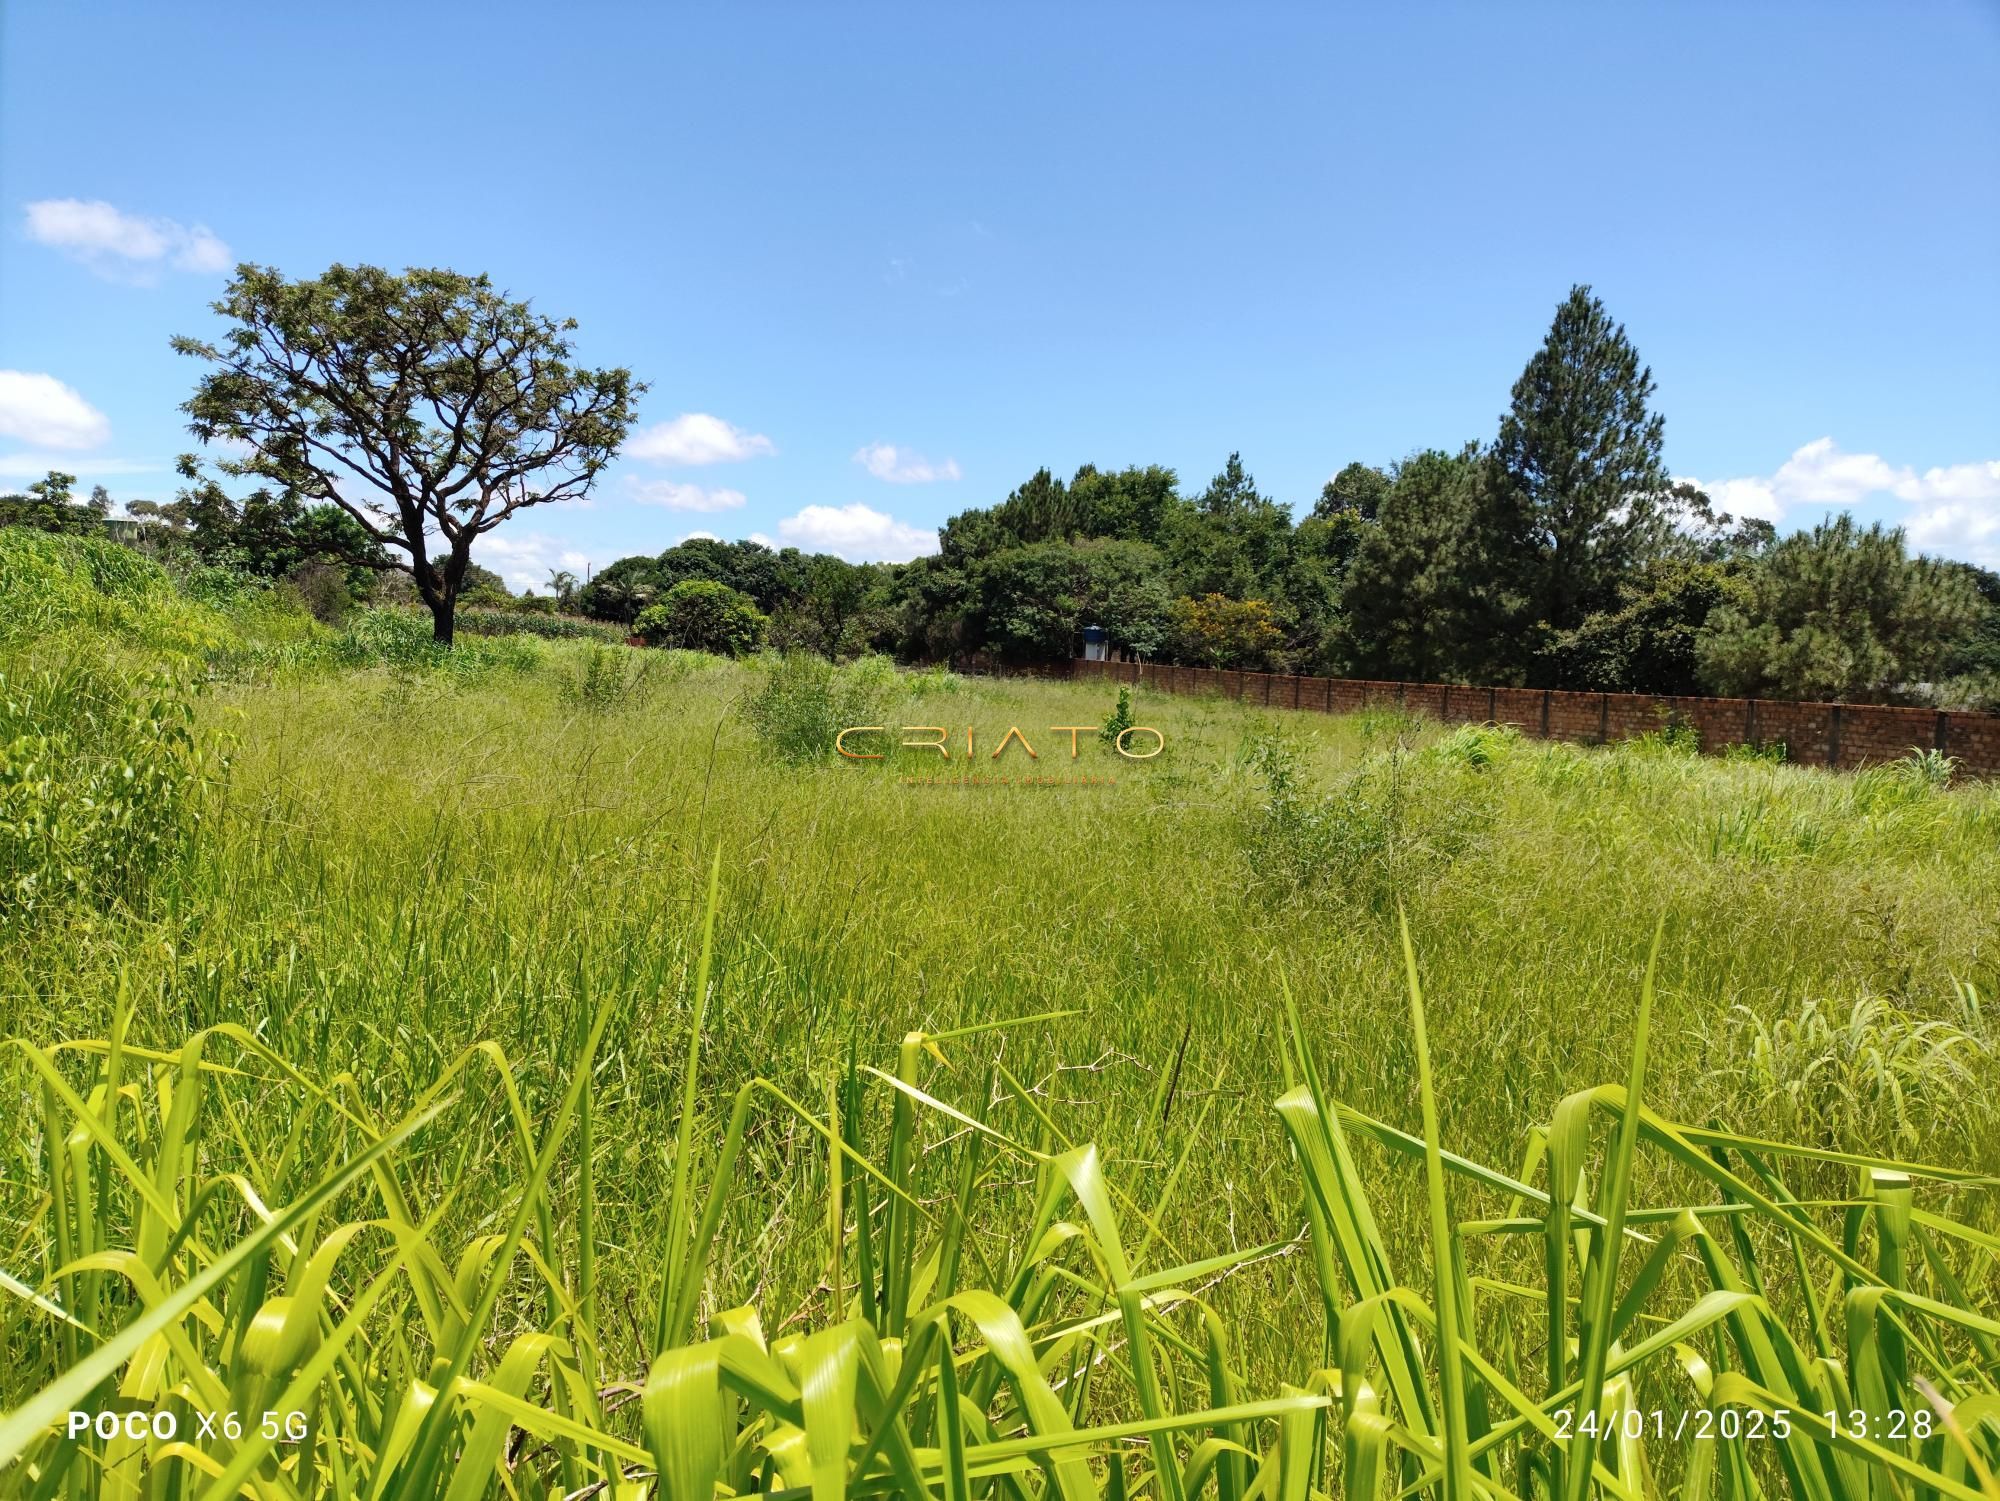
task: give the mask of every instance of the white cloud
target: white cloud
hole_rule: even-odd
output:
[[[719,541],[723,540],[716,534],[705,530],[695,530],[678,537],[673,545],[677,546],[692,540],[710,540]]]
[[[1909,466],[1895,466],[1876,453],[1846,453],[1828,436],[1800,446],[1773,475],[1709,482],[1691,481],[1707,491],[1717,508],[1732,514],[1780,522],[1798,508],[1847,508],[1876,497],[1891,497],[1918,508],[1905,522],[1910,543],[1917,551],[1972,560],[1988,566],[2000,565],[2000,460],[1932,467],[1920,472]]]
[[[482,536],[474,543],[474,561],[498,573],[514,591],[549,593],[549,574],[561,569],[583,578],[594,559],[568,540],[543,533],[495,531]]]
[[[1694,482],[1706,491],[1716,509],[1740,519],[1758,519],[1776,523],[1782,518],[1782,508],[1770,480],[1751,477],[1711,483]]]
[[[1898,486],[1898,498],[1924,503],[1934,502],[2000,505],[2000,460],[1930,468],[1906,486]]]
[[[838,507],[811,505],[778,523],[777,532],[784,542],[807,551],[830,552],[853,562],[874,561],[902,562],[937,551],[936,531],[902,523],[861,503]]]
[[[740,508],[746,503],[747,498],[742,492],[727,488],[705,489],[697,485],[670,481],[636,482],[631,488],[638,503],[674,510],[711,513]]]
[[[781,549],[782,544],[762,532],[752,531],[745,540],[758,544],[775,551]]]
[[[894,483],[926,483],[938,481],[957,481],[962,475],[955,460],[947,458],[940,464],[933,465],[921,455],[894,445],[879,442],[864,446],[853,455],[854,462],[859,463],[878,479]]]
[[[775,446],[768,437],[739,429],[721,418],[706,413],[685,413],[670,421],[642,430],[625,445],[624,453],[629,457],[677,465],[700,465],[741,460],[775,453]]]
[[[1954,557],[2000,571],[2000,505],[1990,501],[1986,503],[1939,504],[1919,512],[1906,521],[1907,536],[1914,549],[1927,554]]]
[[[49,448],[84,449],[106,441],[110,431],[108,420],[75,390],[49,374],[0,369],[0,434]]]
[[[1910,473],[1896,470],[1877,454],[1843,454],[1829,436],[1799,447],[1772,478],[1772,488],[1785,502],[1845,506],[1877,493],[1894,490]]]
[[[184,225],[175,220],[128,214],[104,200],[43,199],[26,205],[28,238],[61,251],[113,280],[151,281],[162,268],[205,274],[227,271],[233,262],[229,247],[205,225]]]

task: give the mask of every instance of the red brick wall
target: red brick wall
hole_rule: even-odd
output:
[[[1705,751],[1718,751],[1732,744],[1785,744],[1789,761],[1803,764],[1852,768],[1897,759],[1914,750],[1944,749],[1970,774],[2000,775],[2000,715],[1944,712],[1908,707],[1598,693],[1336,679],[1080,660],[1071,665],[1071,676],[1145,685],[1172,693],[1216,693],[1256,705],[1347,714],[1369,707],[1397,707],[1443,722],[1492,722],[1515,725],[1526,735],[1587,742],[1629,738],[1677,724],[1694,728]]]

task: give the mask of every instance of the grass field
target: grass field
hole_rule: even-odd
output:
[[[1911,762],[1846,777],[1766,761],[1703,759],[1665,738],[1613,751],[1389,717],[1347,720],[1140,694],[1165,751],[1130,762],[1052,725],[1096,726],[1115,706],[1100,691],[864,667],[768,689],[772,668],[566,642],[497,644],[448,668],[321,640],[222,651],[191,627],[173,649],[215,679],[191,700],[198,774],[142,883],[115,872],[24,914],[18,901],[0,962],[5,1088],[0,1488],[24,1494],[197,1494],[232,1452],[252,1494],[576,1493],[614,1472],[700,1495],[765,1479],[819,1496],[923,1487],[939,1495],[1999,1495],[1982,1469],[2000,1456],[2000,789],[1948,783],[1947,767]],[[1923,1434],[1894,1436],[1901,1468],[1833,1435],[1549,1443],[1566,1379],[1636,1412],[1736,1403],[1927,1413]],[[154,1440],[39,1437],[54,1411],[126,1401],[311,1412],[310,1436],[206,1451],[206,1464]],[[787,759],[776,748],[822,722],[974,727],[983,773],[1115,778],[1115,785],[909,785],[905,776],[961,772],[930,751],[874,763]],[[101,620],[63,622],[69,646],[15,642],[8,692],[34,712],[25,683],[90,642],[121,673],[160,654]],[[1010,725],[1041,753],[989,758]],[[1340,1317],[1393,1280],[1415,1291]],[[1616,1090],[1643,1079],[1644,1123]]]

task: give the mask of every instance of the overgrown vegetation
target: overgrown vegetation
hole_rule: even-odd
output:
[[[1289,998],[1275,1034],[1289,1086],[1268,1105],[1283,1128],[1281,1214],[1269,1239],[1203,1245],[1180,1233],[1188,1167],[1209,1140],[1212,1098],[1180,1141],[1157,1193],[1138,1197],[1064,1107],[1010,1069],[1001,1040],[1047,1015],[904,1036],[888,1069],[853,1062],[802,1096],[759,1074],[709,1104],[699,1071],[715,1005],[719,856],[684,997],[685,1039],[666,1208],[643,1241],[662,1274],[644,1290],[607,1275],[599,1253],[629,1236],[618,1122],[632,1087],[617,1067],[619,1001],[576,996],[554,1030],[574,1046],[567,1068],[533,1087],[533,1065],[492,1044],[460,1052],[415,1098],[355,1098],[232,1022],[164,1050],[137,1038],[122,1003],[102,1041],[15,1047],[22,1084],[39,1095],[14,1144],[37,1190],[27,1281],[9,1276],[10,1409],[0,1420],[0,1476],[19,1492],[94,1494],[148,1484],[281,1495],[473,1496],[536,1489],[695,1498],[762,1493],[1202,1498],[1414,1495],[1856,1497],[1909,1488],[1981,1501],[2000,1453],[2000,1323],[1981,1310],[1992,1237],[1953,1208],[1993,1186],[1961,1170],[1683,1125],[1648,1107],[1658,937],[1636,998],[1627,1081],[1569,1093],[1519,1144],[1515,1168],[1446,1150],[1426,1004],[1406,928],[1401,939],[1420,1126],[1403,1128],[1340,1102]],[[777,1131],[798,1145],[774,1166],[797,1215],[785,1247],[820,1283],[790,1315],[728,1262],[718,1233],[767,1160],[757,1143]],[[452,1196],[426,1161],[471,1157],[463,1094],[481,1084],[506,1102],[486,1154],[506,1182],[486,1233],[461,1244],[444,1227]],[[1276,1270],[1311,1336],[1290,1379],[1267,1385],[1250,1355],[1257,1323],[1229,1318],[1214,1289]],[[1426,1235],[1402,1272],[1381,1227],[1393,1178],[1423,1200]],[[141,1413],[146,1427],[105,1434],[71,1413]],[[965,1097],[961,1064],[983,1046],[985,1089]]]
[[[0,674],[0,939],[19,943],[26,927],[45,915],[108,913],[141,901],[153,879],[189,853],[201,825],[204,781],[222,770],[214,754],[199,750],[191,733],[193,714],[188,684],[162,671],[139,680],[82,660]]]
[[[650,645],[705,652],[733,657],[748,654],[763,644],[768,622],[746,595],[714,581],[689,579],[673,586],[662,599],[638,612],[632,630]]]
[[[829,760],[834,754],[836,737],[843,728],[871,724],[900,688],[894,666],[879,658],[866,658],[842,668],[813,653],[796,651],[770,657],[757,665],[755,678],[741,700],[742,714],[760,741],[784,760],[797,765]]]
[[[0,1491],[93,1497],[171,1491],[392,1496],[781,1489],[1000,1497],[1464,1494],[1761,1497],[1981,1496],[1996,1449],[2000,1043],[1993,1020],[2000,795],[1932,755],[1846,777],[1761,759],[1702,760],[1669,737],[1593,750],[1388,713],[1306,718],[1209,701],[789,655],[748,660],[518,636],[437,643],[423,614],[378,609],[322,625],[276,588],[169,570],[98,540],[0,532],[9,893],[0,963],[0,1225]],[[942,767],[935,746],[855,764],[829,754],[835,728],[923,721],[974,731],[982,772],[1105,774],[1097,786],[908,787],[895,772]],[[174,1411],[177,1438],[108,1438],[49,1426],[68,1410]],[[1167,752],[1130,763],[1090,730],[1108,718],[1159,727]],[[204,1438],[196,1412],[258,1415]]]

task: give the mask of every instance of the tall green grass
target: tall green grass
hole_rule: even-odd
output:
[[[1857,775],[1688,756],[1669,742],[1595,751],[1372,714],[1339,720],[1137,693],[1131,712],[1168,736],[1166,755],[1127,764],[1096,738],[1109,698],[1064,684],[900,676],[871,663],[784,688],[802,722],[851,685],[886,725],[949,724],[954,756],[970,723],[987,773],[1089,774],[1117,785],[908,786],[935,751],[867,763],[777,753],[754,708],[781,668],[516,637],[444,658],[392,620],[351,656],[324,627],[254,633],[228,614],[220,654],[168,652],[144,619],[12,647],[7,672],[66,671],[93,642],[129,707],[155,656],[210,679],[184,706],[200,764],[167,826],[188,838],[134,883],[82,886],[12,922],[0,952],[0,1178],[0,1427],[19,1448],[0,1493],[202,1495],[233,1462],[254,1494],[577,1494],[601,1482],[688,1495],[711,1460],[731,1487],[1228,1496],[1388,1493],[1931,1496],[1987,1485],[1947,1432],[1877,1457],[1833,1437],[1623,1436],[1624,1414],[1847,1395],[1886,1412],[1937,1394],[1990,1470],[1999,1157],[2000,795],[1919,761]],[[48,1436],[32,1404],[93,1359],[89,1402],[266,1403],[310,1373],[312,1439],[178,1452]],[[31,706],[14,734],[84,724]],[[1588,1408],[1608,1437],[1552,1442]],[[1634,1070],[1639,998],[1651,988],[1643,1073]],[[989,760],[1010,724],[1038,749]]]
[[[1950,1212],[1956,1196],[1994,1186],[1953,1168],[1794,1146],[1672,1121],[1643,1104],[1659,939],[1635,1005],[1629,1080],[1568,1095],[1536,1125],[1514,1173],[1444,1147],[1414,950],[1401,942],[1422,1109],[1416,1133],[1333,1099],[1297,1008],[1289,1006],[1283,1061],[1297,1082],[1273,1102],[1290,1148],[1270,1165],[1290,1186],[1291,1215],[1269,1243],[1189,1245],[1178,1185],[1205,1132],[1190,1133],[1161,1192],[1137,1199],[1061,1106],[1008,1069],[999,1039],[1048,1016],[903,1037],[890,1069],[850,1061],[811,1103],[758,1076],[712,1102],[698,1072],[712,1014],[719,858],[691,979],[668,1209],[647,1249],[663,1271],[650,1315],[600,1272],[599,1250],[638,1229],[603,1202],[601,1066],[616,1004],[578,1014],[564,1075],[531,1089],[521,1061],[488,1044],[462,1051],[416,1097],[384,1105],[351,1076],[310,1073],[236,1023],[205,1028],[174,1052],[135,1042],[122,1004],[104,1040],[13,1046],[37,1097],[22,1143],[38,1193],[32,1275],[4,1283],[13,1381],[40,1381],[0,1416],[0,1482],[19,1495],[470,1496],[498,1494],[1102,1497],[1648,1496],[1993,1498],[2000,1457],[2000,1324],[1965,1288],[2000,1243]],[[789,1314],[716,1256],[730,1200],[768,1195],[754,1164],[775,1133],[811,1207],[789,1233],[821,1280]],[[1280,1263],[1317,1306],[1316,1356],[1263,1390],[1212,1290]],[[1429,1240],[1399,1277],[1379,1223],[1397,1164],[1427,1186]],[[468,1163],[490,1152],[507,1168],[508,1192],[469,1239],[440,1233]],[[641,1368],[618,1362],[607,1334],[621,1301],[646,1340]],[[107,1439],[70,1414],[143,1413],[141,1427]],[[1387,1185],[1361,1171],[1359,1144],[1387,1154]]]

